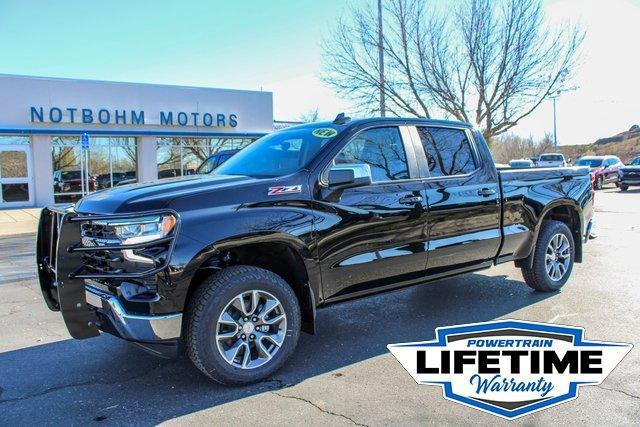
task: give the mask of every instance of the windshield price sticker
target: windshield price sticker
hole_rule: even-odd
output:
[[[313,130],[312,135],[323,139],[335,137],[338,133],[338,131],[332,128],[320,128]]]
[[[577,398],[579,386],[600,384],[632,348],[632,344],[592,341],[583,340],[583,328],[513,320],[502,320],[489,322],[438,328],[436,340],[427,342],[392,344],[387,347],[418,384],[437,385],[443,387],[443,395],[446,399],[508,419],[512,419]]]

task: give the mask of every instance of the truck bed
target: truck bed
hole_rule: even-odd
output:
[[[548,213],[552,212],[552,215],[567,215],[575,219],[574,238],[577,245],[582,240],[593,213],[593,196],[588,167],[565,167],[556,168],[499,169],[502,197],[502,218],[503,242],[498,255],[498,260],[505,261],[524,258],[529,255],[537,234],[536,228],[540,223],[540,218],[549,218]],[[565,205],[553,212],[554,206]],[[576,259],[580,260],[581,252],[576,254]],[[574,209],[566,208],[573,205]]]

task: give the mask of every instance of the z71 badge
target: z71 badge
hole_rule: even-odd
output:
[[[268,195],[271,196],[289,194],[300,193],[301,191],[301,185],[294,185],[290,186],[286,186],[270,187],[268,191]]]

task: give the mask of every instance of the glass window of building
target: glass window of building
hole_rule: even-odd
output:
[[[0,136],[0,206],[16,206],[20,204],[30,203],[30,191],[31,181],[29,161],[30,149],[30,141],[29,137],[21,136]]]
[[[27,136],[6,136],[2,135],[1,137],[0,135],[0,146],[5,145],[29,145],[30,143],[30,138]]]
[[[250,144],[254,140],[249,138],[197,138],[175,137],[163,137],[157,139],[157,151],[158,179],[194,175],[198,168],[209,156],[222,151],[235,150],[239,150]]]
[[[136,139],[132,137],[95,137],[90,139],[89,148],[85,153],[82,149],[79,137],[68,137],[54,136],[52,140],[52,152],[54,197],[56,202],[75,201],[87,193],[124,184],[136,182],[137,178],[136,167],[137,163],[136,152]]]

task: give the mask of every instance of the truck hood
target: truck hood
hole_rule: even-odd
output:
[[[75,210],[80,213],[103,214],[141,212],[165,208],[171,201],[177,198],[245,184],[258,181],[254,178],[242,176],[207,175],[198,175],[186,177],[165,179],[161,180],[113,187],[113,188],[99,191],[84,197],[76,205]]]

